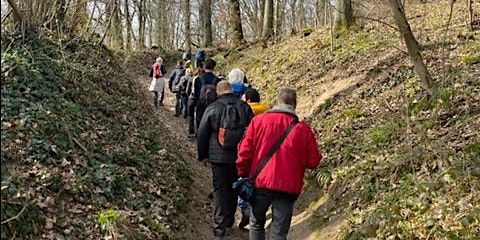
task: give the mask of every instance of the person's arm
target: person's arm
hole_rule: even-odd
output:
[[[176,76],[177,72],[176,68],[175,70],[172,71],[169,77],[169,79],[168,86],[170,91],[172,91],[173,83],[174,80]]]
[[[251,165],[253,161],[253,153],[256,151],[254,141],[254,137],[255,133],[254,124],[250,124],[246,131],[244,136],[238,146],[238,150],[236,164],[239,177],[249,177],[250,173]]]
[[[310,127],[306,126],[305,127],[305,135],[304,133],[306,144],[305,143],[306,148],[305,155],[304,154],[306,161],[305,160],[306,168],[311,169],[316,168],[319,164],[322,159],[322,156],[320,152],[319,153],[319,148],[313,131]]]
[[[198,127],[197,138],[197,140],[198,160],[201,161],[208,158],[209,143],[210,137],[213,131],[212,130],[210,122],[214,109],[211,107],[207,107]]]

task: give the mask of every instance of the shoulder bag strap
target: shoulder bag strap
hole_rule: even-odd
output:
[[[262,170],[273,155],[278,149],[288,135],[293,129],[298,122],[296,118],[287,128],[283,133],[277,140],[265,157],[256,169],[252,177],[251,178],[252,183],[255,184],[255,181],[258,175]]]

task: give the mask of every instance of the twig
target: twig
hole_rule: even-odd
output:
[[[450,23],[451,21],[453,9],[455,1],[456,0],[451,0],[450,5],[449,17],[447,22],[445,31],[444,32],[442,47],[442,85],[443,87],[446,80],[446,72],[445,68],[446,60],[445,52],[446,44],[446,39],[449,28]]]
[[[12,9],[10,9],[1,21],[2,26],[5,21],[9,16],[12,12]]]
[[[380,23],[385,25],[397,31],[398,31],[400,30],[396,27],[388,23],[378,19],[365,16],[354,16],[354,18],[358,18],[365,19]]]
[[[72,137],[72,140],[81,148],[86,152],[88,152],[88,148],[87,150],[76,138]]]
[[[1,222],[1,225],[5,224],[9,222],[18,218],[24,211],[28,205],[29,204],[25,204],[21,210],[18,214],[8,219]]]

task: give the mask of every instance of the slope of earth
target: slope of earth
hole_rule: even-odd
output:
[[[106,48],[77,40],[67,41],[52,40],[35,32],[28,32],[23,39],[21,34],[6,34],[2,32],[1,113],[2,125],[1,148],[1,170],[2,175],[1,194],[1,239],[175,239],[178,231],[185,228],[186,222],[182,217],[191,198],[187,191],[192,182],[191,171],[182,155],[168,150],[179,148],[164,125],[156,116],[155,111],[134,79],[129,79],[112,53]]]
[[[480,53],[480,32],[469,32],[464,26],[464,5],[455,4],[448,32],[445,28],[449,12],[449,1],[437,1],[433,3],[407,3],[407,14],[415,35],[422,46],[425,61],[439,87],[437,95],[431,96],[425,91],[414,71],[397,32],[379,23],[362,23],[357,31],[339,31],[334,40],[335,49],[331,50],[329,29],[319,30],[308,37],[293,37],[282,42],[265,46],[256,45],[244,50],[216,56],[221,68],[228,69],[239,67],[245,70],[254,87],[258,88],[266,102],[271,103],[278,87],[291,86],[298,90],[299,100],[297,109],[300,115],[315,128],[321,146],[328,156],[326,162],[314,171],[307,173],[308,184],[297,205],[297,214],[293,221],[290,239],[476,239],[480,237]],[[376,18],[392,23],[387,7],[380,4],[371,11]]]

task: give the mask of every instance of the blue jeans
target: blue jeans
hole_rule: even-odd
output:
[[[265,230],[266,214],[271,204],[272,207],[272,220],[270,232],[270,240],[286,240],[291,222],[294,203],[297,197],[298,196],[290,194],[264,189],[256,189],[255,195],[251,210],[250,219],[250,230],[249,234],[250,240],[265,240]]]
[[[251,207],[249,202],[246,201],[239,197],[238,198],[238,205],[240,209],[242,214],[246,214],[245,213],[249,214],[250,210]]]

